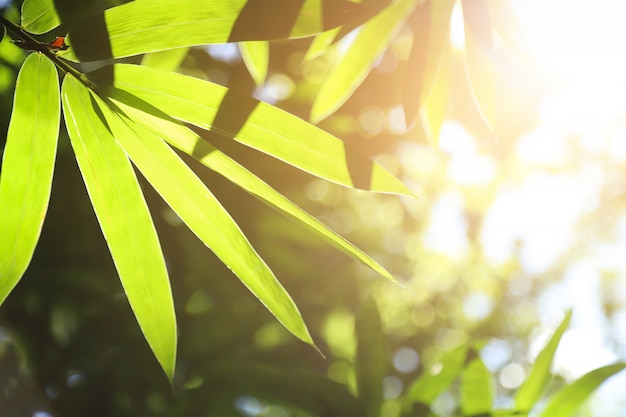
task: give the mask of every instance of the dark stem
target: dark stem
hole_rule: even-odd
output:
[[[61,70],[72,75],[76,78],[88,88],[93,88],[94,86],[90,80],[82,73],[63,60],[52,51],[44,44],[40,42],[28,33],[2,15],[0,15],[0,22],[15,36],[29,45],[29,48],[43,54],[48,58]]]

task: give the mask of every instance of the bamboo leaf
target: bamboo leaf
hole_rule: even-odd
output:
[[[367,15],[373,7],[371,2],[358,3],[346,0],[329,1],[321,0],[293,1],[239,0],[216,0],[199,2],[195,0],[152,0],[148,1],[133,1],[108,10],[92,19],[87,19],[70,30],[69,41],[73,49],[64,52],[64,57],[70,60],[90,61],[124,57],[145,53],[188,46],[239,41],[251,41],[296,38],[314,35]],[[281,11],[277,17],[277,8]]]
[[[490,415],[494,397],[494,388],[491,374],[480,357],[476,357],[469,364],[463,372],[461,379],[460,392],[460,405],[463,415],[467,416]]]
[[[322,55],[326,51],[328,47],[332,45],[340,31],[339,27],[316,35],[308,49],[304,58],[302,59],[305,61],[311,61],[316,58]]]
[[[439,134],[448,112],[450,88],[451,70],[450,65],[443,65],[434,81],[430,94],[426,96],[422,103],[420,112],[422,125],[424,128],[426,136],[432,144],[438,143]]]
[[[115,102],[135,121],[149,127],[154,133],[158,133],[166,142],[185,153],[195,158],[204,165],[226,178],[261,201],[304,226],[344,253],[374,270],[384,277],[395,282],[394,278],[389,272],[360,250],[327,227],[246,169],[235,161],[211,145],[189,129],[172,120],[150,114],[151,109],[140,102],[135,102],[135,109],[117,101]]]
[[[168,145],[148,127],[132,121],[119,113],[115,113],[104,103],[96,99],[112,130],[117,141],[144,176],[190,229],[215,253],[286,328],[303,341],[313,345],[311,337],[294,302],[250,244],[234,221],[213,195],[193,172]]]
[[[178,48],[176,49],[166,50],[147,54],[142,57],[141,65],[164,71],[177,71],[189,51],[189,48]]]
[[[403,98],[407,126],[412,125],[417,113],[417,109],[421,109],[422,123],[426,123],[427,136],[435,143],[442,120],[441,108],[447,108],[447,100],[449,76],[449,65],[447,61],[450,47],[449,42],[450,20],[455,0],[427,0],[422,3],[412,16],[410,20],[414,37],[411,52],[407,66],[407,83]]]
[[[22,28],[32,34],[42,34],[50,31],[56,28],[63,23],[69,23],[77,19],[99,13],[108,8],[113,7],[129,0],[83,0],[79,2],[72,0],[24,0],[21,11],[21,18]]]
[[[355,153],[337,138],[301,119],[278,108],[238,94],[224,87],[205,81],[186,76],[158,71],[135,65],[118,64],[113,66],[113,86],[128,92],[174,118],[234,139],[246,145],[275,157],[313,175],[348,187],[413,196],[404,184],[379,165]],[[97,78],[97,73],[93,79],[103,84],[104,90],[111,79]]]
[[[356,318],[355,326],[357,343],[356,360],[356,374],[358,397],[365,405],[366,415],[370,417],[379,417],[383,400],[383,379],[387,374],[388,349],[383,332],[381,320],[377,307],[373,300],[368,299],[361,308]]]
[[[550,399],[547,405],[538,417],[569,417],[575,415],[575,413],[593,392],[600,385],[609,378],[626,368],[626,363],[618,363],[596,369],[586,374],[573,383],[566,386]]]
[[[458,378],[469,359],[475,357],[476,352],[467,345],[463,345],[442,355],[440,359],[432,366],[428,369],[409,386],[403,401],[403,416],[415,415],[412,408],[429,408],[433,401],[453,383]]]
[[[379,56],[386,50],[392,40],[402,27],[406,19],[416,6],[418,2],[417,0],[398,0],[375,17],[368,21],[361,29],[345,54],[328,76],[322,85],[311,110],[311,121],[317,123],[336,111],[354,92],[364,80]]]
[[[60,113],[60,100],[58,74],[52,63],[41,54],[31,54],[26,59],[17,78],[14,101],[3,157],[0,189],[0,305],[21,278],[32,258],[42,227],[49,201],[57,144]]]
[[[21,11],[21,20],[22,28],[27,31],[34,34],[42,34],[51,30],[59,26],[61,21],[54,6],[54,0],[24,0]]]
[[[156,232],[134,171],[125,153],[115,141],[105,121],[93,102],[94,98],[86,87],[70,75],[66,75],[63,85],[63,103],[66,125],[75,154],[92,203],[128,299],[143,333],[157,359],[171,382],[174,373],[176,350],[176,325],[174,309],[167,271]]]
[[[489,4],[489,0],[463,0],[462,7],[464,16],[465,38],[465,56],[467,72],[473,96],[483,117],[491,128],[495,127],[496,120],[495,95],[495,78],[493,44],[492,27]]]
[[[259,86],[264,84],[267,76],[269,61],[269,43],[266,41],[250,41],[248,42],[240,42],[239,46],[243,61],[256,84]]]
[[[552,336],[549,342],[539,354],[535,360],[528,377],[524,382],[515,395],[515,406],[517,410],[526,412],[530,411],[541,397],[544,390],[551,375],[551,365],[558,346],[561,339],[570,322],[572,313],[570,310]]]

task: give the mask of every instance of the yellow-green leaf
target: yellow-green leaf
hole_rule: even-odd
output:
[[[539,417],[571,417],[579,410],[581,406],[595,390],[600,385],[609,378],[626,368],[626,363],[618,363],[593,370],[583,376],[579,379],[563,388],[549,400],[546,406]]]
[[[76,20],[77,18],[92,15],[130,0],[82,0],[78,2],[74,0],[24,0],[21,11],[21,16],[22,28],[30,33],[37,34],[42,34],[50,31],[63,23],[67,24]]]
[[[527,378],[517,392],[515,396],[515,403],[516,409],[526,412],[530,411],[540,398],[547,384],[551,375],[551,365],[558,346],[561,339],[570,322],[572,313],[573,312],[569,311],[544,348],[539,354],[535,360]]]
[[[375,261],[360,250],[304,211],[294,203],[278,192],[235,161],[205,141],[188,128],[172,120],[150,114],[150,109],[140,102],[134,103],[136,108],[130,107],[120,102],[115,102],[133,119],[152,129],[171,145],[185,153],[195,158],[203,164],[231,181],[266,204],[299,223],[320,236],[329,243],[341,251],[371,268],[387,279],[395,281],[391,274]],[[113,92],[112,97],[120,95]]]
[[[188,53],[190,48],[186,47],[173,49],[163,51],[155,52],[147,54],[142,57],[141,65],[165,71],[177,71]]]
[[[464,416],[470,416],[489,415],[493,404],[494,392],[492,377],[490,372],[480,357],[477,357],[468,364],[461,377],[460,392],[460,406]]]
[[[335,111],[353,94],[356,89],[364,80],[379,56],[384,52],[394,37],[398,33],[408,16],[417,5],[418,0],[398,0],[370,20],[361,28],[345,54],[326,78],[313,104],[311,112],[311,120],[316,123],[327,117]]]
[[[60,112],[60,105],[58,75],[54,65],[43,55],[36,53],[27,57],[19,73],[16,84],[15,97],[4,150],[0,183],[0,305],[23,275],[33,255],[40,233],[49,202],[58,135]]]
[[[421,121],[427,137],[432,144],[437,144],[441,127],[448,113],[448,109],[450,89],[451,69],[449,63],[442,65],[433,83],[432,89],[428,95],[423,97],[421,105]]]
[[[145,337],[171,383],[174,373],[176,350],[176,323],[172,296],[166,267],[156,232],[134,171],[124,151],[114,139],[94,100],[88,89],[72,76],[66,75],[62,88],[63,106],[67,129],[90,198],[129,302]]]
[[[319,177],[345,186],[373,191],[414,196],[403,183],[379,165],[361,156],[332,135],[289,113],[268,104],[246,97],[219,85],[179,74],[167,73],[136,65],[117,64],[113,66],[113,86],[132,94],[172,117],[231,138]],[[104,83],[111,83],[110,79],[97,79],[98,74],[94,74],[94,80]],[[104,73],[111,71],[109,66]]]
[[[86,20],[72,28],[69,36],[72,49],[65,52],[64,57],[70,60],[89,61],[123,57],[163,50],[203,44],[295,38],[314,35],[362,17],[371,11],[372,4],[337,0],[330,2],[325,0],[289,1],[269,0],[265,1],[225,0],[200,1],[194,0],[151,0],[147,1],[135,1],[107,10],[102,14]]]
[[[463,0],[462,5],[464,18],[465,36],[465,54],[467,73],[474,99],[483,117],[490,127],[495,127],[496,121],[495,76],[493,46],[492,26],[489,5],[489,0]]]
[[[240,42],[239,46],[243,60],[250,74],[257,85],[261,85],[265,82],[267,75],[269,63],[269,43],[266,41],[251,41],[247,42]]]
[[[441,109],[447,106],[448,87],[444,84],[449,82],[448,74],[449,68],[448,58],[450,46],[449,44],[450,20],[455,0],[425,0],[415,11],[410,20],[413,36],[413,43],[410,56],[406,68],[406,87],[403,91],[403,101],[405,109],[405,118],[408,126],[412,125],[420,110],[422,123],[426,122],[427,135],[434,142],[437,136],[442,119]],[[435,89],[439,89],[436,96],[431,98]],[[431,107],[424,111],[424,106]],[[445,97],[438,94],[446,94]]]
[[[286,328],[303,341],[313,345],[313,341],[295,304],[269,268],[256,252],[235,222],[224,208],[202,182],[172,149],[148,126],[134,122],[122,114],[111,109],[108,105],[97,99],[99,108],[105,116],[114,134],[116,140],[148,181],[200,240],[216,254]]]

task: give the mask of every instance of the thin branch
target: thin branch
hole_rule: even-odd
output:
[[[46,44],[40,42],[31,35],[5,17],[0,14],[0,22],[15,36],[26,43],[30,47],[28,48],[43,54],[48,58],[60,69],[66,73],[70,74],[76,78],[87,87],[93,89],[94,85],[85,75],[73,67],[50,50]]]

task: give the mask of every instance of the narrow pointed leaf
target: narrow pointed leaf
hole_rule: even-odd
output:
[[[164,71],[177,71],[189,51],[189,48],[179,48],[175,49],[167,50],[147,54],[142,57],[141,65]]]
[[[494,127],[496,122],[495,93],[495,76],[493,46],[492,25],[489,4],[489,0],[462,0],[465,32],[465,55],[467,72],[473,96],[483,117],[490,127]]]
[[[448,109],[450,92],[450,86],[451,72],[450,63],[446,63],[441,68],[435,79],[430,94],[423,99],[420,113],[422,125],[424,127],[426,136],[432,144],[437,144],[440,131],[448,113]]]
[[[442,355],[440,359],[409,386],[403,401],[403,416],[414,415],[412,408],[424,408],[428,409],[435,399],[443,392],[460,376],[467,361],[470,356],[474,357],[477,353],[468,346],[464,345]]]
[[[129,302],[145,337],[155,355],[171,382],[173,378],[176,352],[176,324],[173,302],[166,267],[154,226],[133,169],[125,153],[114,139],[94,104],[92,95],[82,84],[70,75],[66,75],[63,85],[63,104],[66,124],[72,145],[91,200]]]
[[[406,19],[416,6],[418,2],[417,0],[398,0],[364,25],[360,30],[345,54],[330,73],[322,85],[311,110],[311,120],[316,123],[327,117],[339,108],[353,94],[356,89],[364,80],[378,58],[387,48],[395,36],[401,29]]]
[[[224,87],[205,81],[186,76],[158,71],[135,65],[118,64],[114,66],[113,86],[126,91],[149,103],[160,111],[180,120],[234,139],[246,145],[273,156],[315,176],[349,187],[374,191],[414,196],[403,183],[378,164],[358,155],[337,138],[301,119],[278,108],[238,94]],[[111,81],[101,79],[105,84]]]
[[[50,60],[40,54],[31,54],[26,59],[19,73],[16,85],[14,102],[4,151],[0,181],[0,305],[23,275],[33,255],[47,210],[50,195],[58,135],[60,112],[60,98],[57,72]]]
[[[314,35],[367,15],[373,7],[370,2],[358,3],[346,0],[336,0],[331,2],[324,0],[291,1],[271,0],[267,1],[227,0],[198,1],[193,0],[152,0],[148,1],[135,1],[107,10],[103,14],[84,21],[70,30],[70,42],[74,48],[63,55],[66,59],[86,61],[125,57],[145,53],[188,46],[239,41],[248,41],[296,38]]]
[[[344,253],[374,270],[387,279],[396,281],[389,272],[360,250],[320,222],[228,156],[211,145],[189,129],[172,120],[162,118],[149,114],[150,109],[144,109],[148,112],[140,111],[141,103],[137,103],[137,110],[120,102],[116,102],[133,120],[149,127],[171,145],[185,153],[195,158],[204,165],[221,175],[271,207],[304,226]]]
[[[256,85],[260,85],[264,84],[267,76],[269,61],[269,43],[266,41],[250,41],[248,42],[240,42],[239,46],[243,60]]]
[[[407,125],[412,125],[418,108],[423,108],[435,89],[444,90],[448,87],[441,84],[442,80],[448,83],[448,78],[441,79],[441,73],[449,70],[447,61],[450,45],[449,46],[450,20],[455,0],[427,0],[422,2],[411,18],[411,22],[414,38],[411,54],[409,58],[407,73],[408,80],[404,95],[405,111]],[[438,131],[436,120],[432,120],[427,135],[437,137]],[[437,106],[431,103],[431,107],[442,107],[442,101],[447,102],[447,91],[443,91],[446,97],[436,97],[430,100],[438,101]],[[435,118],[434,111],[430,109],[427,113],[428,118]],[[424,113],[422,113],[422,121],[424,118]]]
[[[366,415],[370,417],[379,417],[383,400],[383,378],[387,375],[388,349],[382,327],[381,319],[374,300],[368,299],[364,304],[357,315],[355,325],[357,344],[356,358],[355,362],[358,397],[365,405]]]
[[[308,49],[304,58],[302,59],[305,61],[310,61],[322,55],[326,51],[328,47],[332,45],[340,30],[340,28],[336,28],[316,35]]]
[[[74,0],[25,0],[22,5],[21,16],[22,28],[32,34],[42,34],[50,31],[63,23],[67,24],[75,20],[80,17],[85,18],[85,17],[102,11],[128,1],[129,0],[81,0],[79,3]]]
[[[547,405],[538,417],[569,417],[574,416],[581,406],[596,389],[600,385],[609,378],[626,368],[626,363],[618,363],[596,369],[586,374],[576,381],[564,387],[555,395],[549,400]]]
[[[144,176],[190,229],[216,254],[286,328],[303,341],[313,345],[311,337],[294,302],[250,244],[237,225],[220,203],[193,172],[168,145],[148,127],[131,121],[121,114],[115,113],[105,104],[99,101],[99,106],[113,130],[115,138]]]
[[[494,388],[491,374],[480,357],[477,357],[471,361],[467,367],[463,372],[461,379],[460,392],[460,407],[463,415],[468,416],[489,415],[493,404],[494,396]]]
[[[527,378],[517,392],[515,396],[515,405],[516,409],[526,412],[530,411],[541,397],[544,390],[551,375],[551,365],[558,346],[561,339],[570,322],[572,313],[570,310],[552,336],[548,343],[536,358]]]

